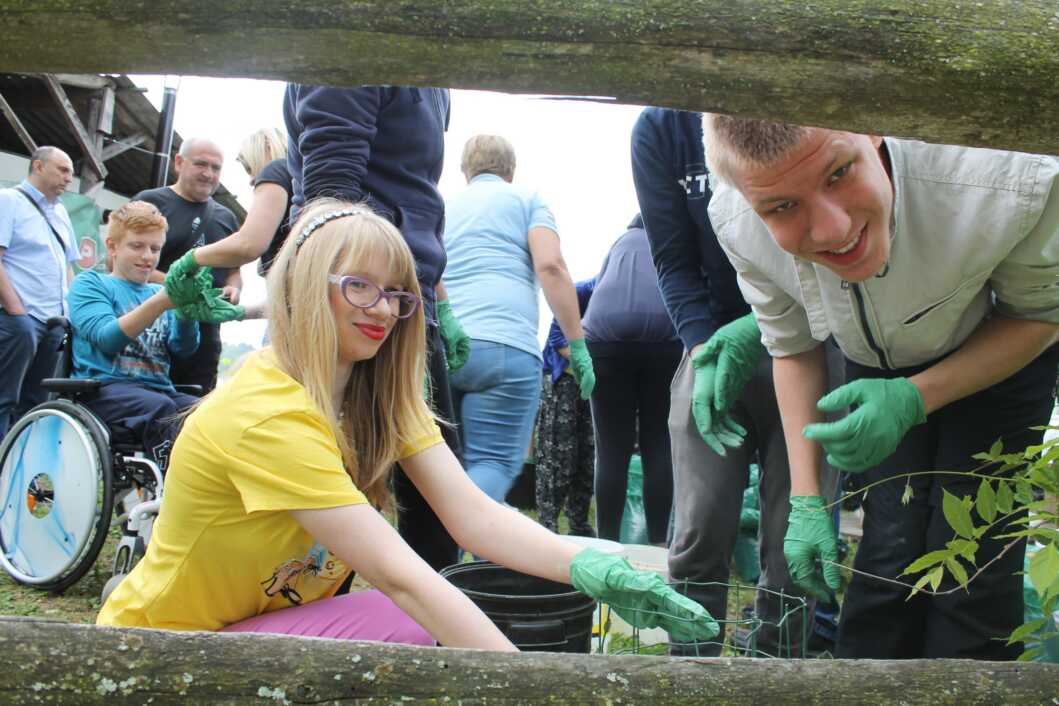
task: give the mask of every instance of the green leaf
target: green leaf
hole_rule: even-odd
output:
[[[955,539],[948,542],[946,546],[973,565],[976,563],[976,554],[978,547],[978,543],[971,540],[961,539]]]
[[[945,565],[958,583],[962,586],[966,585],[968,581],[968,575],[964,567],[959,562],[959,560],[953,557],[946,560]]]
[[[1014,504],[1014,497],[1009,483],[999,480],[997,492],[997,508],[1000,513],[1007,514],[1012,511]]]
[[[911,590],[909,595],[906,599],[906,602],[916,595],[920,590],[922,590],[929,580],[931,575],[925,574],[919,578]]]
[[[943,488],[943,513],[948,523],[958,535],[968,539],[974,538],[974,528],[969,509],[962,500]]]
[[[939,565],[928,574],[928,580],[933,591],[937,591],[944,574],[943,566]]]
[[[929,567],[943,562],[953,556],[954,552],[951,550],[935,550],[917,559],[904,570],[900,575],[912,574],[920,572]]]
[[[901,504],[905,507],[911,501],[914,495],[913,489],[910,484],[906,483],[901,499]]]
[[[1035,553],[1029,563],[1029,574],[1030,580],[1039,595],[1043,598],[1053,583],[1059,581],[1059,552],[1054,544],[1049,544]]]
[[[976,509],[980,517],[990,524],[996,519],[996,495],[991,483],[987,480],[983,479],[979,487],[975,503]]]
[[[1001,439],[997,439],[992,445],[989,450],[989,455],[994,458],[1001,454],[1003,450],[1003,445]]]
[[[1010,645],[1023,640],[1037,630],[1044,626],[1049,618],[1043,618],[1025,623],[1014,630],[1007,639],[1007,644]]]
[[[1027,504],[1033,501],[1032,485],[1024,480],[1018,480],[1016,483],[1015,499],[1021,504]]]
[[[1034,647],[1034,648],[1027,650],[1020,654],[1016,661],[1024,662],[1035,661],[1038,656],[1043,652],[1043,648],[1039,647]]]

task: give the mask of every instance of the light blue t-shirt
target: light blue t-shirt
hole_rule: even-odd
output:
[[[449,258],[443,280],[454,312],[470,338],[503,344],[541,357],[538,335],[538,283],[528,245],[528,231],[534,227],[545,227],[557,233],[554,217],[537,192],[507,182],[497,175],[481,174],[471,180],[467,189],[446,203],[445,247]]]
[[[31,196],[44,212],[47,222],[26,198],[14,188],[0,190],[0,248],[5,248],[2,260],[8,278],[21,299],[28,315],[42,322],[52,316],[63,315],[67,286],[68,265],[80,258],[75,244],[74,230],[66,209],[59,201],[50,202],[27,179],[18,186]],[[48,221],[63,239],[62,249],[49,226]]]
[[[157,284],[140,284],[93,271],[85,271],[75,278],[69,293],[70,318],[73,328],[73,377],[129,382],[151,388],[170,392],[174,390],[169,375],[171,355],[185,357],[195,352],[199,344],[199,327],[196,321],[177,321],[173,310],[167,310],[133,340],[120,329],[118,318],[136,308],[162,288]]]

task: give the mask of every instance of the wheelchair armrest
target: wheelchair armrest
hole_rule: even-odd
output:
[[[102,384],[100,380],[85,378],[44,378],[40,384],[43,389],[62,395],[72,396],[97,390]]]
[[[202,397],[204,393],[202,386],[195,384],[184,384],[182,385],[174,385],[175,389],[179,392],[197,397]]]

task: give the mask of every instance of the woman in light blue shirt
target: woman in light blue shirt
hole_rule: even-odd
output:
[[[571,345],[571,364],[586,399],[595,380],[584,341],[576,292],[562,255],[553,214],[536,192],[512,183],[516,153],[504,137],[478,134],[465,144],[460,167],[468,181],[468,189],[446,203],[445,242],[449,261],[443,278],[453,310],[472,341],[469,361],[450,377],[456,413],[464,443],[465,462],[469,475],[489,496],[502,501],[519,473],[528,448],[540,395],[541,358],[538,337],[538,285]]]

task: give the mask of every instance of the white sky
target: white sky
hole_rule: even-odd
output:
[[[595,275],[611,243],[623,232],[637,210],[629,156],[630,131],[641,108],[636,106],[555,100],[488,92],[453,90],[450,127],[446,137],[446,160],[439,190],[448,198],[466,187],[458,165],[465,140],[477,133],[501,134],[513,143],[517,156],[516,182],[538,190],[555,214],[565,258],[575,281]],[[196,136],[207,137],[218,143],[226,154],[222,181],[248,210],[253,195],[244,171],[234,159],[243,140],[251,131],[268,126],[283,127],[282,110],[283,82],[191,77],[168,77],[169,85],[179,87],[174,127],[184,139]],[[265,326],[263,320],[224,324],[221,334],[226,341],[260,345]],[[256,273],[256,263],[243,267],[244,303],[260,301],[265,297],[264,282]],[[166,79],[159,76],[136,76],[132,79],[148,90],[147,96],[159,107]],[[542,296],[540,338],[544,338],[551,315]]]

